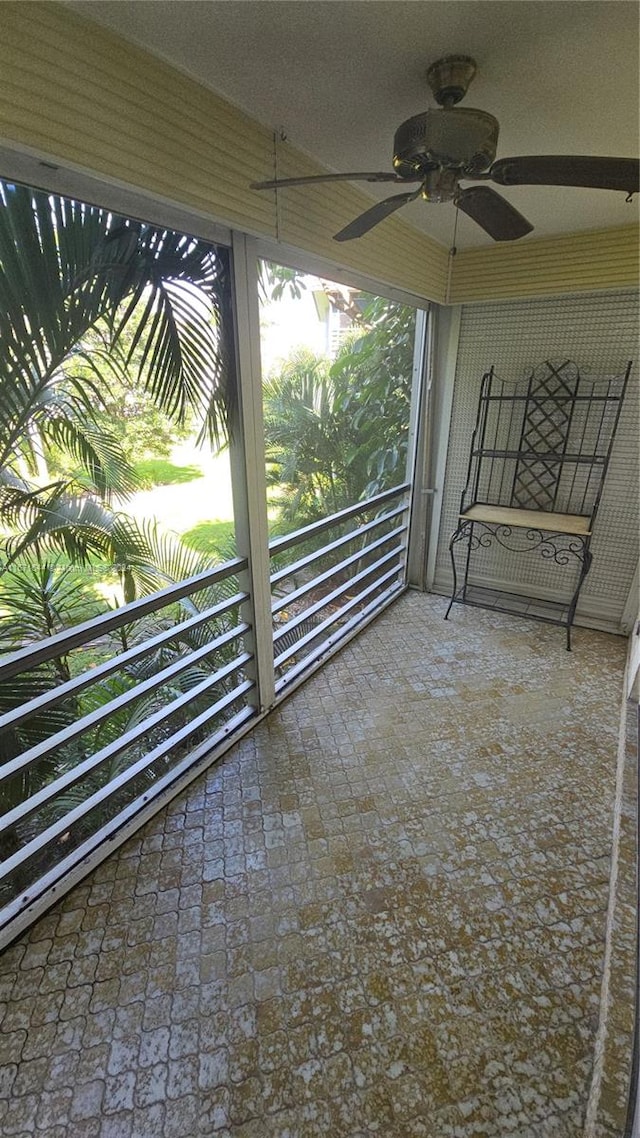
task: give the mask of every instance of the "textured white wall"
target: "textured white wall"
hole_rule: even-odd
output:
[[[638,384],[638,294],[634,290],[546,299],[464,306],[456,368],[454,396],[434,588],[446,594],[452,585],[447,541],[455,528],[461,494],[465,481],[471,435],[475,422],[481,377],[493,365],[501,379],[523,379],[535,365],[548,358],[576,360],[584,376],[617,375],[623,371],[629,358],[635,360],[592,540],[593,565],[582,592],[576,620],[618,627],[638,562],[639,502],[639,456],[640,442]],[[496,546],[473,562],[477,584],[510,582],[515,590],[553,599],[559,594],[565,595],[576,570],[561,570],[533,554],[511,556]]]

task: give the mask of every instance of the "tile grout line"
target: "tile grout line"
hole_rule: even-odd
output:
[[[612,855],[608,903],[605,930],[605,948],[599,1012],[599,1023],[594,1045],[594,1066],[585,1117],[584,1138],[596,1138],[596,1126],[604,1068],[609,1016],[611,965],[618,878],[621,822],[625,767],[626,763],[626,729],[627,707],[626,694],[628,663],[623,678],[617,754],[616,785],[612,837]]]

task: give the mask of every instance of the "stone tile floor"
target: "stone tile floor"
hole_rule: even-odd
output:
[[[408,594],[80,885],[0,957],[1,1130],[4,1135],[46,1134],[50,1138],[309,1138],[323,1136],[572,1138],[582,1133],[599,1011],[624,640],[576,629],[574,653],[565,653],[563,630],[488,612],[457,608],[445,625],[441,599]]]

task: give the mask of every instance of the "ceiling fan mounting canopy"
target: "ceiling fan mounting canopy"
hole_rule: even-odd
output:
[[[466,94],[469,86],[476,73],[476,63],[470,56],[462,55],[450,55],[434,62],[427,71],[427,80],[436,102],[441,106],[452,106],[458,103]]]
[[[394,136],[393,171],[330,173],[250,183],[253,189],[264,190],[337,181],[392,182],[398,184],[420,183],[417,189],[393,195],[375,203],[337,233],[333,239],[343,241],[360,237],[401,208],[420,197],[429,202],[452,202],[496,241],[512,241],[526,236],[534,227],[506,198],[486,184],[463,188],[459,182],[466,180],[490,181],[500,186],[536,185],[578,187],[626,192],[628,199],[640,189],[640,168],[637,158],[566,155],[520,156],[496,160],[499,124],[492,114],[473,108],[459,108],[455,105],[465,96],[476,71],[475,61],[470,56],[452,55],[438,60],[428,68],[427,80],[438,106],[407,119],[397,129]]]

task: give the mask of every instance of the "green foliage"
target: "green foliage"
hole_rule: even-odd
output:
[[[184,694],[193,692],[193,698],[183,703],[170,727],[174,730],[210,706],[234,682],[232,678],[212,684],[209,677],[236,651],[232,643],[191,663],[191,652],[204,648],[223,631],[238,624],[237,609],[199,621],[199,616],[237,591],[237,581],[219,582],[100,638],[90,651],[76,648],[46,664],[8,679],[0,689],[0,714],[6,713],[66,682],[93,665],[140,644],[145,650],[137,660],[123,663],[119,671],[66,698],[52,708],[34,713],[1,736],[0,761],[7,761],[95,710],[107,711],[102,720],[76,740],[59,742],[48,757],[42,758],[3,782],[0,788],[0,811],[8,811],[52,782],[62,780],[58,794],[39,812],[28,815],[0,840],[0,856],[7,856],[30,839],[43,823],[50,824],[134,762],[140,762],[152,747],[166,739],[167,726],[161,723],[144,729],[135,743],[79,780],[74,776],[77,765]],[[105,611],[107,605],[95,595],[92,575],[60,559],[43,561],[28,555],[4,575],[0,592],[0,641],[5,650],[36,640]],[[161,533],[154,522],[142,528],[148,565],[131,569],[137,591],[154,591],[172,581],[200,574],[211,565],[209,557],[186,548],[175,536]],[[186,667],[153,690],[133,695],[136,685],[185,658]],[[174,761],[170,755],[153,767],[144,767],[128,794],[140,793]],[[162,645],[148,646],[152,637],[176,630]],[[111,800],[101,808],[102,816],[115,808]]]
[[[204,242],[23,187],[0,184],[0,653],[22,648],[106,611],[98,586],[112,575],[125,602],[209,569],[212,559],[162,532],[154,522],[139,524],[111,505],[139,486],[138,459],[166,457],[173,442],[197,426],[201,438],[217,448],[226,443],[233,399],[234,352],[228,255]],[[82,690],[73,689],[54,707],[18,713],[0,741],[0,763],[47,739],[54,741],[51,754],[31,762],[0,785],[0,810],[9,810],[54,782],[56,798],[28,814],[3,834],[0,857],[17,850],[37,832],[135,761],[141,772],[124,792],[99,808],[102,817],[117,810],[175,760],[174,754],[147,770],[145,755],[173,729],[209,707],[236,679],[209,682],[222,661],[236,652],[233,643],[192,663],[190,653],[237,623],[238,612],[209,616],[206,611],[237,591],[237,581],[227,581],[208,587],[83,648],[68,651],[5,681],[0,692],[0,714],[15,710],[135,644],[145,647],[139,658]],[[78,765],[132,726],[145,724],[136,742],[79,778]],[[169,482],[188,481],[202,471],[165,462],[141,472]],[[98,707],[108,711],[100,723],[73,740],[52,737]],[[185,670],[175,669],[158,689],[131,694],[138,681],[185,657]],[[97,825],[95,812],[62,836],[66,853]],[[156,709],[189,694],[168,726],[145,722]],[[31,861],[17,889],[40,871]],[[173,633],[160,645],[146,646],[157,632]]]
[[[194,420],[201,424],[201,436],[218,447],[228,436],[228,414],[232,401],[233,347],[230,308],[228,257],[204,242],[114,215],[99,208],[0,182],[0,409],[0,522],[10,533],[9,561],[29,548],[62,551],[81,563],[97,551],[107,558],[126,553],[113,540],[114,532],[124,539],[128,526],[108,511],[111,494],[125,496],[136,486],[124,439],[113,428],[116,406],[127,401],[117,389],[133,368],[148,403],[181,428]],[[139,545],[132,526],[134,558]]]
[[[357,433],[359,449],[366,464],[368,482],[363,491],[365,497],[385,490],[404,479],[407,456],[415,329],[415,309],[373,296],[363,310],[364,331],[344,346],[331,368],[331,375],[341,391],[341,413],[345,419],[351,418],[353,430]]]
[[[264,393],[267,476],[269,485],[278,485],[284,492],[278,500],[283,521],[288,524],[299,518],[311,520],[339,509],[347,472],[345,438],[341,438],[335,414],[335,393],[326,361],[305,351],[299,351],[286,363],[278,376],[265,384]]]
[[[61,556],[40,557],[33,553],[24,553],[0,579],[0,634],[6,642],[10,639],[14,645],[24,645],[37,642],[62,631],[70,625],[85,622],[106,609],[96,593],[90,567],[84,570],[72,564]]]
[[[97,587],[104,579],[104,565],[93,563],[82,571],[62,557],[43,559],[30,552],[22,555],[0,580],[0,652],[7,652],[39,641],[70,626],[91,619],[108,608]],[[235,591],[234,582],[222,582],[100,638],[91,650],[78,649],[62,654],[47,665],[39,666],[5,681],[0,691],[0,715],[64,682],[96,663],[191,618]],[[0,757],[5,761],[113,697],[114,683],[119,692],[128,690],[138,681],[220,633],[220,617],[186,632],[177,631],[175,639],[144,657],[142,662],[125,668],[117,675],[43,713],[35,713],[16,729],[3,732]],[[140,529],[140,562],[126,567],[134,594],[150,593],[173,582],[201,573],[210,566],[210,557],[186,548],[175,536],[161,533],[154,522]],[[0,789],[0,797],[5,807],[32,793],[62,769],[60,754],[27,770]],[[132,708],[108,719],[111,732],[119,722],[130,723]],[[79,758],[74,747],[66,757],[71,765]],[[190,681],[186,673],[175,690],[182,691]],[[92,745],[91,737],[82,740],[85,753]],[[209,661],[211,668],[219,665],[219,659]],[[233,613],[223,621],[235,620]]]
[[[112,342],[109,326],[102,320],[83,339],[83,349],[73,351],[64,366],[65,373],[79,380],[94,380],[100,391],[100,403],[94,407],[95,420],[102,432],[114,436],[126,460],[135,466],[138,459],[149,457],[167,458],[173,446],[193,434],[198,429],[193,411],[186,412],[183,423],[179,424],[166,413],[147,389],[140,375],[141,351],[140,343],[129,358],[133,338],[138,320],[135,313],[116,343]],[[50,468],[58,473],[58,467],[50,464]],[[63,462],[59,468],[66,472]]]
[[[37,642],[62,631],[70,625],[88,620],[105,610],[105,606],[96,593],[90,576],[61,557],[41,558],[32,551],[22,555],[0,579],[0,653]],[[21,673],[0,685],[0,714],[4,714],[71,678],[70,656],[65,653],[49,662]],[[0,744],[0,761],[5,762],[47,738],[53,730],[61,729],[73,721],[78,709],[75,701],[71,700],[47,711],[36,712],[23,723],[2,732]],[[58,768],[57,757],[53,755],[34,766],[30,766],[4,782],[0,790],[0,804],[7,810],[32,794],[53,777]]]
[[[55,483],[40,489],[3,487],[3,493],[0,498],[2,519],[6,527],[15,526],[15,532],[7,534],[3,543],[5,556],[4,568],[10,568],[17,558],[27,553],[63,552],[74,564],[85,565],[97,557],[111,565],[120,566],[144,560],[146,551],[145,542],[135,521],[122,513],[116,513],[92,497],[69,495],[65,483]]]
[[[279,375],[264,386],[267,475],[269,484],[278,487],[279,528],[288,529],[331,514],[363,498],[367,498],[402,481],[405,474],[411,394],[415,316],[413,309],[373,296],[362,309],[362,322],[342,347],[333,364],[308,352],[296,352],[284,365]]]
[[[258,264],[258,285],[261,298],[265,301],[276,301],[282,298],[286,291],[293,299],[299,299],[306,288],[305,276],[297,270],[270,261],[260,260]]]

